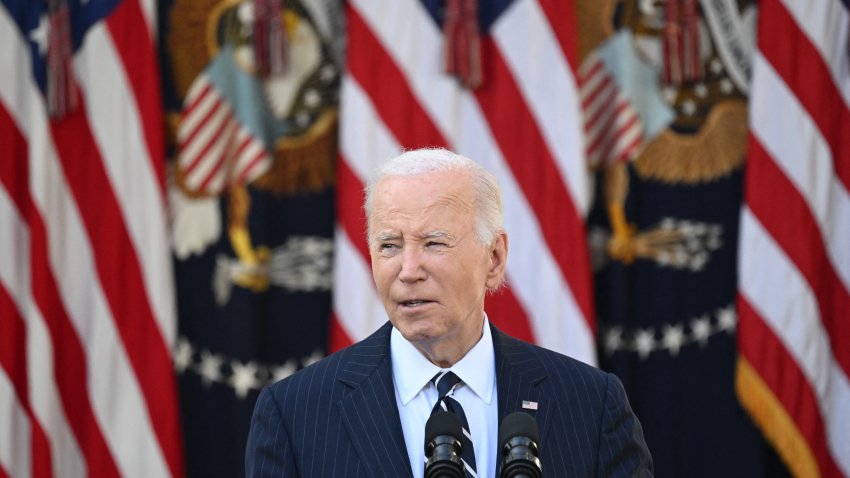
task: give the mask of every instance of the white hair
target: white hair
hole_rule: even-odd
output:
[[[475,192],[476,208],[475,229],[477,238],[482,244],[489,246],[497,235],[504,232],[502,199],[500,189],[494,176],[475,161],[442,148],[424,148],[408,151],[381,164],[372,179],[366,186],[364,207],[367,219],[367,237],[371,246],[371,217],[373,198],[376,187],[384,178],[414,176],[439,171],[465,171],[471,175]]]

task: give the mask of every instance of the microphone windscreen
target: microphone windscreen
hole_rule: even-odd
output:
[[[426,423],[425,430],[425,446],[438,436],[451,436],[461,441],[462,433],[462,425],[457,415],[443,411],[438,411],[430,416]]]
[[[536,422],[532,416],[523,412],[514,412],[504,418],[499,429],[499,444],[500,450],[511,439],[518,436],[528,437],[535,443],[539,443],[539,430]]]

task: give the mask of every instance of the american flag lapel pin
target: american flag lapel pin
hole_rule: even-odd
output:
[[[522,404],[522,408],[524,409],[533,410],[537,410],[538,408],[538,403],[533,401],[523,400]]]

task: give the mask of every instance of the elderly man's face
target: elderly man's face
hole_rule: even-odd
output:
[[[480,338],[483,315],[483,303],[487,288],[497,286],[503,277],[506,254],[506,239],[504,235],[497,236],[493,246],[484,246],[475,235],[475,197],[470,174],[459,171],[442,171],[407,177],[393,177],[382,180],[374,192],[371,222],[371,255],[374,280],[391,322],[401,333],[435,363],[448,361],[449,365],[464,355]]]

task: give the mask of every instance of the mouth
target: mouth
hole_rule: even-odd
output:
[[[409,300],[401,301],[400,304],[402,307],[409,308],[415,308],[423,306],[428,304],[433,303],[433,301],[427,300],[421,300],[417,299],[415,300]]]

